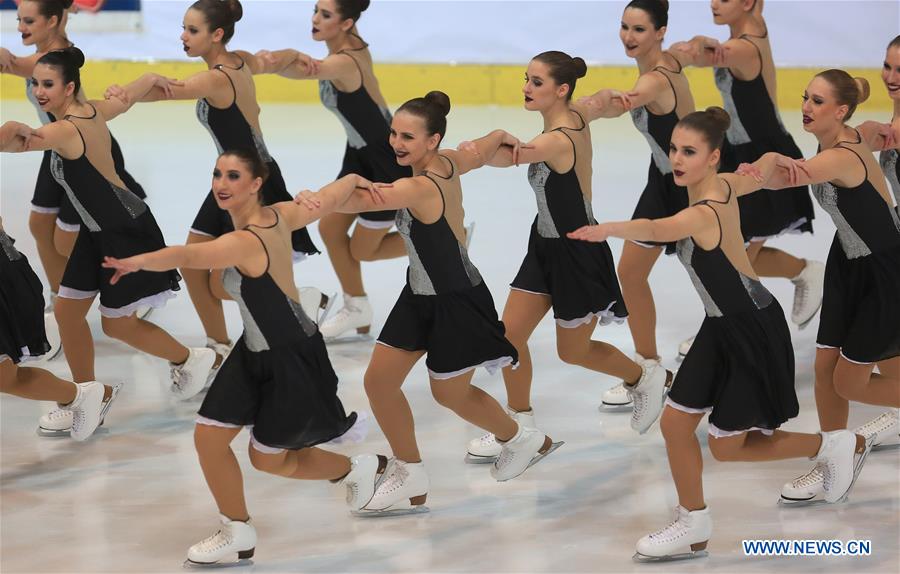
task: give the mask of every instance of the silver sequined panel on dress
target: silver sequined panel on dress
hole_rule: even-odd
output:
[[[757,309],[763,309],[769,306],[773,300],[772,294],[764,287],[760,281],[751,278],[738,271],[737,272],[740,278],[748,295],[754,303]]]
[[[471,286],[476,286],[482,282],[482,278],[479,271],[470,260],[466,249],[463,244],[458,244],[459,248],[460,256],[470,282]]]
[[[350,123],[339,110],[337,104],[337,91],[332,82],[324,80],[319,80],[319,88],[320,98],[324,106],[332,111],[336,115],[343,125],[347,136],[349,146],[354,149],[359,149],[364,148],[367,144],[361,135]]]
[[[316,333],[317,327],[303,310],[300,304],[285,296],[286,300],[301,328],[307,337],[311,337]]]
[[[559,238],[560,235],[553,221],[546,198],[545,184],[551,173],[550,169],[544,162],[530,164],[528,171],[528,180],[536,196],[538,214],[537,217],[537,231],[540,236],[546,238]]]
[[[897,169],[898,157],[900,157],[900,151],[892,149],[880,152],[879,158],[879,162],[892,190],[897,205],[900,206],[900,180],[898,180]]]
[[[15,247],[11,239],[4,231],[0,230],[0,246],[9,261],[15,261],[21,259],[23,256]]]
[[[219,155],[224,151],[209,123],[208,117],[209,113],[209,105],[207,101],[201,98],[198,101],[195,109],[197,117],[200,122],[207,130],[210,134],[217,148]]]
[[[678,241],[676,245],[677,256],[688,272],[692,282],[702,301],[707,315],[711,317],[721,317],[723,314],[714,301],[704,286],[692,265],[692,259],[694,247],[694,241],[690,238],[686,238]]]
[[[73,191],[65,180],[64,165],[63,158],[54,151],[51,154],[50,167],[52,175],[56,181],[66,192],[67,196],[79,215],[83,223],[90,231],[95,232],[101,231],[100,226],[88,212],[80,202]]]
[[[111,183],[110,186],[120,202],[132,218],[135,219],[147,211],[147,206],[139,197],[129,190],[121,188]]]
[[[244,336],[247,347],[250,351],[259,352],[267,350],[270,348],[268,343],[258,326],[242,298],[241,287],[243,277],[235,268],[231,267],[224,270],[222,282],[223,287],[232,297],[238,304],[244,327]]]
[[[425,295],[435,295],[436,291],[431,280],[426,271],[411,239],[410,235],[413,218],[407,209],[399,209],[397,213],[395,221],[398,231],[403,239],[408,253],[409,261],[409,282],[411,290],[416,294]]]
[[[821,206],[832,218],[837,229],[838,236],[847,259],[853,259],[870,255],[872,252],[851,226],[841,212],[838,206],[838,191],[832,183],[818,183],[811,186],[813,195]]]
[[[731,124],[727,131],[727,138],[730,143],[737,145],[749,143],[751,139],[742,123],[736,106],[733,98],[732,91],[734,79],[728,68],[715,68],[714,76],[716,85],[723,99],[724,108],[728,113],[731,119]]]
[[[649,119],[649,113],[646,107],[642,106],[637,108],[632,109],[630,113],[634,124],[639,131],[644,135],[650,146],[653,159],[657,168],[664,175],[672,172],[672,168],[668,156],[668,151],[661,148],[650,133],[648,125]]]

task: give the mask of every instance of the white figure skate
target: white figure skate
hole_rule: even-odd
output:
[[[802,329],[807,327],[821,307],[823,298],[825,265],[819,261],[807,260],[803,271],[790,281],[795,285],[794,301],[792,309],[791,320]]]
[[[66,436],[70,436],[74,418],[72,410],[56,406],[46,414],[40,417],[37,432],[39,436],[52,438]],[[112,390],[109,398],[103,400],[98,427],[103,425],[107,413],[122,387],[121,383],[112,386]]]
[[[369,333],[371,326],[373,315],[372,309],[367,296],[354,297],[344,293],[344,303],[342,308],[334,315],[320,324],[320,331],[327,342],[352,342],[371,339]],[[355,331],[354,335],[347,333]]]
[[[352,512],[357,512],[371,502],[377,486],[381,480],[386,469],[388,461],[383,455],[363,454],[351,458],[351,470],[340,482],[346,489],[346,502]]]
[[[518,430],[515,436],[505,443],[501,443],[501,452],[491,469],[491,475],[500,483],[517,477],[530,467],[536,464],[565,443],[561,442],[553,442],[551,438],[539,430],[526,427],[518,422]]]
[[[666,527],[642,538],[638,541],[633,559],[638,562],[658,562],[691,559],[704,557],[709,554],[706,550],[707,544],[712,532],[712,522],[708,507],[701,510],[689,511],[679,505],[675,511],[675,520]]]
[[[486,464],[495,462],[502,450],[502,446],[491,432],[478,438],[472,439],[469,443],[465,462],[471,464]],[[536,428],[533,410],[525,412],[518,412],[507,409],[508,412],[513,419],[522,426],[529,428]]]
[[[856,433],[848,431],[834,431],[822,433],[822,443],[819,453],[815,459],[817,464],[811,471],[784,485],[779,503],[784,506],[798,507],[829,503],[845,502],[857,478],[876,439],[876,435],[866,436],[864,452],[856,453]]]
[[[223,515],[220,515],[221,527],[215,534],[189,547],[187,559],[184,565],[190,567],[220,565],[248,565],[254,554],[257,541],[257,536],[254,526],[249,522],[233,521]]]
[[[425,505],[429,486],[429,479],[422,462],[410,463],[392,457],[388,462],[381,479],[376,486],[374,494],[366,505],[358,511],[351,513],[355,516],[364,517],[377,517],[396,516],[425,513],[429,510]]]
[[[171,391],[178,399],[183,401],[188,400],[198,394],[207,384],[214,374],[213,367],[216,361],[217,354],[213,349],[205,348],[189,348],[189,358],[181,365],[170,364],[171,378],[172,382]]]
[[[633,386],[627,384],[626,388],[633,401],[633,409],[631,421],[631,427],[640,434],[644,434],[659,417],[663,409],[668,390],[671,386],[673,378],[672,374],[657,363],[646,361],[642,366],[642,375],[639,381]]]

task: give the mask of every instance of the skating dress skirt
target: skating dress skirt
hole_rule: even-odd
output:
[[[41,283],[29,264],[28,259],[14,247],[14,241],[0,228],[0,362],[9,359],[17,364],[26,358],[39,356],[49,352],[50,346],[46,337],[44,319],[44,302]]]

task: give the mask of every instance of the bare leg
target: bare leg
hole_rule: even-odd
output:
[[[474,374],[474,370],[453,378],[439,380],[432,377],[430,380],[432,393],[439,404],[453,411],[463,419],[493,434],[501,441],[507,441],[513,438],[518,430],[518,424],[507,414],[496,400],[481,389],[470,384]]]
[[[754,269],[759,277],[777,277],[791,279],[798,276],[806,266],[806,261],[793,256],[779,249],[764,246],[764,241],[751,243],[747,250],[747,254]]]
[[[375,417],[391,447],[393,454],[402,461],[413,463],[420,462],[421,458],[416,444],[414,419],[408,402],[400,387],[414,365],[425,353],[421,351],[412,352],[377,344],[375,348],[364,378],[366,392]]]
[[[242,475],[240,466],[230,446],[231,442],[241,430],[241,428],[224,428],[200,424],[196,424],[194,438],[200,464],[210,491],[215,499],[219,512],[232,520],[247,521],[249,517],[244,496]]]
[[[877,362],[879,373],[882,375],[891,379],[900,380],[900,357],[895,357],[878,363]]]
[[[54,235],[56,228],[55,222],[57,217],[55,213],[48,214],[31,211],[29,217],[29,229],[35,241],[40,260],[46,274],[51,291],[55,293],[59,291],[59,286],[67,261],[66,257],[58,252],[54,244]]]
[[[92,335],[86,317],[95,297],[84,299],[69,299],[61,296],[57,301],[54,311],[59,327],[62,344],[66,350],[65,355],[74,381],[78,383],[88,382],[95,380],[94,367],[94,347]]]
[[[0,392],[31,400],[52,401],[62,404],[68,404],[75,400],[77,393],[75,384],[57,377],[48,371],[39,368],[19,367],[9,359],[0,361]]]
[[[557,349],[560,359],[568,364],[577,365],[595,371],[611,375],[621,379],[630,384],[636,383],[642,375],[642,368],[615,347],[604,342],[592,340],[591,336],[596,326],[597,319],[595,318],[590,322],[575,328],[565,328],[557,325]]]
[[[390,232],[390,228],[380,229],[374,229],[363,226],[357,222],[350,238],[349,247],[352,258],[359,262],[398,258],[407,256],[406,248],[401,236],[396,232]]]
[[[825,348],[818,348],[816,352],[815,365],[815,398],[821,431],[833,431],[847,428],[849,412],[849,402],[835,391],[834,372],[839,356],[839,349]]]
[[[700,445],[695,433],[696,429],[705,414],[691,414],[666,406],[661,417],[660,425],[665,441],[670,468],[677,492],[680,505],[690,511],[699,510],[706,507],[703,494],[702,477],[703,460]]]
[[[350,239],[348,232],[356,217],[352,214],[331,213],[322,218],[319,223],[319,231],[343,291],[352,296],[365,296],[365,291],[362,280],[361,267],[359,261],[353,258],[350,247]]]
[[[503,377],[507,393],[507,402],[509,407],[516,412],[526,412],[531,410],[530,395],[533,373],[532,361],[528,345],[528,340],[538,324],[551,307],[551,298],[546,295],[539,295],[511,289],[504,310],[502,320],[506,328],[507,339],[514,345],[519,355],[519,364],[517,368],[507,367],[502,370]]]
[[[127,317],[117,318],[102,317],[101,321],[104,333],[108,336],[121,341],[139,350],[157,357],[163,358],[172,363],[180,364],[185,362],[189,356],[189,349],[177,341],[167,332],[151,322],[139,319],[134,314]]]
[[[874,364],[860,364],[849,361],[843,357],[839,357],[834,373],[834,388],[838,395],[845,399],[866,404],[900,408],[900,379],[892,378],[873,372]]]
[[[267,473],[294,479],[307,480],[336,480],[348,474],[351,470],[350,459],[346,456],[335,453],[318,448],[307,448],[299,450],[286,450],[277,454],[266,454],[251,446],[249,450],[251,462],[256,469]]]
[[[709,440],[710,451],[716,460],[723,461],[741,461],[750,462],[780,460],[805,457],[812,458],[816,456],[821,446],[821,435],[817,434],[788,432],[777,430],[770,436],[755,431],[729,437],[717,438],[710,435]]]
[[[207,270],[183,269],[179,272],[184,278],[191,299],[200,319],[207,337],[211,338],[220,343],[225,343],[229,341],[221,299],[216,298],[210,289],[210,278],[211,272]],[[192,244],[212,241],[214,238],[190,232],[187,239],[187,244]]]
[[[618,268],[618,273],[625,302],[629,312],[628,323],[637,353],[648,359],[658,357],[655,334],[656,322],[656,310],[648,279],[652,269],[664,248],[646,248],[626,240]]]

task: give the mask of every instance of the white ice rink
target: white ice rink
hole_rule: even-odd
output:
[[[345,511],[342,491],[326,482],[298,482],[259,473],[248,464],[246,432],[233,444],[244,469],[247,500],[259,537],[254,563],[238,572],[899,572],[900,450],[876,452],[869,459],[847,504],[793,509],[776,506],[781,484],[811,468],[806,459],[760,464],[717,462],[705,451],[705,492],[715,525],[707,559],[661,565],[638,565],[631,561],[635,543],[642,535],[668,524],[676,500],[658,427],[641,437],[630,429],[627,414],[599,414],[599,394],[617,381],[563,363],[556,357],[553,321],[548,316],[531,339],[535,370],[533,404],[540,427],[566,446],[518,479],[507,483],[494,483],[486,467],[463,464],[466,442],[481,433],[432,401],[423,362],[415,368],[404,389],[415,412],[421,452],[431,479],[427,516],[356,520]],[[3,395],[0,474],[0,572],[172,572],[180,570],[188,546],[215,532],[217,512],[200,473],[192,441],[193,420],[200,398],[183,405],[169,397],[167,364],[104,337],[96,311],[90,317],[97,344],[97,377],[125,386],[100,432],[86,443],[36,437],[36,418],[49,406]],[[150,204],[169,243],[181,243],[209,185],[216,149],[193,115],[192,104],[143,104],[110,125],[124,149],[128,169],[147,190]],[[486,168],[463,177],[467,219],[478,221],[471,252],[501,311],[524,252],[536,205],[522,167],[504,170]],[[268,147],[282,167],[289,189],[315,188],[329,182],[339,169],[344,143],[341,125],[321,106],[263,105],[262,122]],[[644,183],[649,155],[647,143],[625,118],[594,122],[594,213],[599,220],[628,219]],[[702,306],[681,265],[673,258],[662,258],[650,279],[657,301],[659,350],[672,368],[678,342],[693,333],[703,318]],[[2,213],[4,226],[41,276],[42,272],[26,222],[40,154],[2,155]],[[526,139],[540,132],[540,116],[509,108],[459,108],[450,113],[447,146],[500,126]],[[743,539],[872,540],[871,557],[745,557],[740,543]],[[368,411],[362,378],[373,342],[333,345],[328,349],[341,381],[340,394],[347,410]],[[816,320],[804,332],[793,329],[801,413],[786,429],[814,432],[818,427],[812,389]],[[379,329],[404,282],[405,260],[366,264],[363,271]],[[151,318],[187,344],[203,345],[201,326],[185,290]],[[783,237],[774,244],[800,256],[824,260],[835,229],[819,209],[815,236]],[[325,254],[295,266],[296,283],[338,292],[339,287]],[[345,453],[386,452],[387,443],[375,425],[364,443],[339,448]],[[633,353],[626,325],[599,328],[594,335]],[[2,102],[2,118],[36,123],[34,111],[26,102]],[[806,153],[815,151],[815,140],[801,131],[798,112],[790,111],[784,119]],[[504,402],[502,379],[480,371],[474,381]],[[764,280],[787,310],[794,290],[787,280]],[[853,404],[851,427],[875,416],[883,409]],[[225,305],[231,336],[238,337],[241,323],[235,305]],[[69,376],[61,357],[46,366],[60,376]],[[611,248],[618,259],[622,244],[615,240]],[[861,114],[857,120],[887,118]]]

